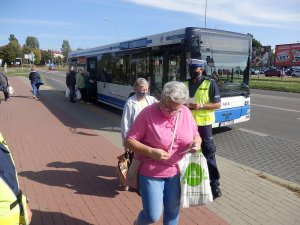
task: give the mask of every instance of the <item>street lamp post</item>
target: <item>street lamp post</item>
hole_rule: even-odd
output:
[[[205,5],[205,29],[206,27],[206,20],[207,6],[207,0],[206,0]]]
[[[115,22],[115,27],[116,25],[117,39],[119,43],[119,34],[118,27],[118,23]],[[109,20],[113,22],[114,23],[114,21],[111,20],[110,18],[106,17],[103,19],[107,21]]]

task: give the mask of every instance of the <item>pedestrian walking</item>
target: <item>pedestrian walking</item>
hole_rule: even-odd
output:
[[[133,123],[128,133],[124,143],[126,148],[131,149],[134,153],[134,158],[141,161],[141,165],[139,171],[139,182],[143,208],[140,212],[137,219],[134,224],[150,224],[158,221],[163,211],[163,223],[171,225],[178,224],[180,204],[180,173],[177,164],[187,152],[200,148],[201,143],[201,139],[198,133],[197,126],[193,117],[189,109],[183,105],[188,98],[188,90],[184,84],[176,81],[172,81],[165,84],[161,96],[161,101],[153,104],[142,110]]]
[[[0,72],[0,89],[3,93],[5,97],[5,101],[9,101],[10,99],[8,89],[9,85],[9,81],[7,77],[4,73]]]
[[[214,110],[221,107],[221,100],[218,87],[214,79],[203,76],[204,68],[207,61],[196,59],[191,59],[189,62],[189,70],[191,78],[184,82],[187,87],[188,87],[190,100],[188,106],[190,108],[195,120],[197,124],[199,133],[202,139],[202,146],[201,144],[202,151],[207,160],[208,167],[209,171],[210,181],[211,188],[214,199],[221,196],[222,193],[219,187],[220,185],[219,178],[220,180],[220,174],[218,169],[215,155],[216,151],[216,147],[213,141],[212,125],[215,121],[215,117]]]
[[[158,102],[157,99],[149,95],[149,84],[147,80],[143,78],[137,78],[133,86],[135,92],[132,96],[128,98],[123,109],[122,117],[121,122],[121,134],[123,142],[123,144],[129,129],[130,129],[134,121],[138,115],[143,109],[152,104]],[[124,148],[126,155],[130,162],[132,160],[133,154],[131,150],[129,149]],[[122,185],[124,190],[128,190],[128,188],[125,184],[121,182],[121,186]]]
[[[37,99],[37,95],[38,96],[40,95],[39,90],[39,88],[41,84],[40,81],[41,83],[41,78],[38,72],[37,72],[35,67],[33,65],[31,68],[31,71],[29,75],[29,79],[31,83],[33,95],[34,99]]]

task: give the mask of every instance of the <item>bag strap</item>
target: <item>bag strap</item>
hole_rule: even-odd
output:
[[[179,111],[176,116],[176,120],[173,134],[171,143],[170,148],[170,152],[172,150],[174,141],[175,139],[177,129],[178,123],[178,122],[180,115],[181,111]]]

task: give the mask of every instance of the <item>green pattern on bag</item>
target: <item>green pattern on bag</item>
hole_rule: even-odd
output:
[[[184,177],[184,178],[189,186],[193,186],[193,187],[197,186],[201,184],[203,180],[204,172],[200,165],[196,163],[191,162],[188,166],[185,172]]]

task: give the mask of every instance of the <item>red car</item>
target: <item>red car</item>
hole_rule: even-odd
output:
[[[269,69],[271,70],[267,70],[265,73],[265,76],[268,77],[276,76],[279,77],[283,76],[282,71],[281,71],[277,69]]]
[[[56,69],[54,65],[50,65],[48,69],[51,71],[55,71]]]

